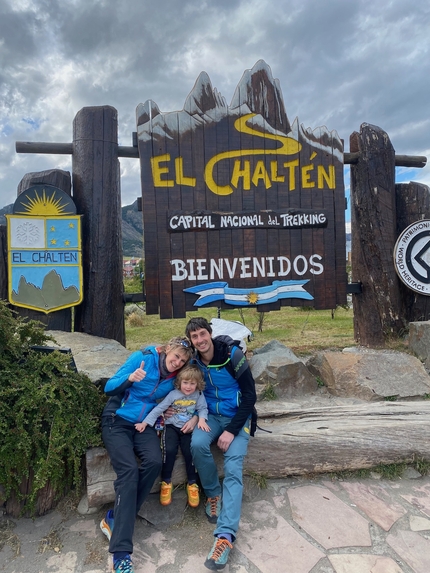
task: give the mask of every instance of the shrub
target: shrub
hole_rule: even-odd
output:
[[[144,315],[135,312],[128,316],[127,322],[128,326],[133,327],[143,327],[145,323],[145,319]]]
[[[7,500],[12,493],[23,503],[23,511],[34,513],[38,492],[48,485],[52,488],[58,498],[73,487],[81,485],[83,457],[88,447],[101,445],[100,420],[104,397],[88,377],[69,368],[69,357],[58,352],[46,354],[32,350],[30,346],[43,344],[52,339],[46,335],[40,323],[15,316],[4,301],[0,301],[0,436],[0,482]],[[20,486],[28,480],[29,489],[26,495],[20,493]]]

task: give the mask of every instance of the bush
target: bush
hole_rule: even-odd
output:
[[[127,321],[127,325],[133,328],[134,327],[143,327],[145,324],[145,315],[138,313],[135,312],[128,316]]]
[[[3,487],[6,500],[12,494],[23,503],[23,511],[34,513],[38,494],[46,485],[51,487],[57,499],[74,486],[80,486],[82,479],[82,460],[88,447],[101,445],[100,417],[104,401],[103,395],[87,377],[70,369],[69,357],[58,352],[46,354],[32,350],[30,346],[44,344],[52,339],[46,335],[40,322],[19,318],[8,307],[6,301],[0,301],[0,436],[0,483]],[[28,480],[29,489],[25,495],[20,492],[20,486]]]

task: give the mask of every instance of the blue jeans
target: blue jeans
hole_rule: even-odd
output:
[[[209,414],[207,422],[211,430],[208,432],[195,428],[192,435],[191,449],[195,466],[197,470],[206,496],[211,497],[222,495],[221,511],[214,534],[230,533],[235,540],[239,524],[241,510],[243,486],[242,475],[244,458],[246,454],[249,440],[249,421],[234,438],[228,449],[224,454],[224,478],[222,488],[219,480],[217,468],[210,449],[211,443],[216,441],[230,422],[231,419],[224,416]]]

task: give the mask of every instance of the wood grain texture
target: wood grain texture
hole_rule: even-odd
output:
[[[117,111],[109,106],[83,108],[75,117],[73,127],[73,180],[74,200],[79,214],[83,214],[82,225],[84,300],[75,310],[75,331],[113,339],[125,345],[125,336],[122,266],[121,221],[120,176],[118,157],[117,132]]]
[[[357,164],[351,166],[351,222],[353,233],[351,256],[352,266],[352,282],[362,282],[362,294],[353,298],[354,320],[354,336],[361,345],[378,346],[384,345],[386,337],[403,331],[406,325],[400,314],[401,302],[399,283],[393,264],[393,250],[397,238],[394,149],[388,136],[381,128],[368,124],[361,124],[360,133],[351,134],[350,151],[360,151],[360,157]]]
[[[244,474],[263,474],[269,478],[282,478],[290,476],[315,474],[375,467],[380,464],[393,464],[413,461],[416,457],[430,460],[428,437],[430,430],[430,403],[426,401],[415,402],[380,402],[361,405],[300,409],[288,409],[288,405],[277,403],[258,403],[259,425],[272,433],[257,430],[256,436],[250,440],[244,467]],[[102,447],[88,450],[86,458],[88,507],[96,507],[114,500],[113,481],[115,477],[107,452]],[[182,457],[179,453],[172,480],[175,485],[186,481],[186,476]],[[223,475],[222,456],[217,448],[213,446],[219,473]]]

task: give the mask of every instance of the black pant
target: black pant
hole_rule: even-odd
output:
[[[114,528],[109,547],[111,553],[122,551],[132,553],[134,545],[132,541],[136,516],[143,502],[148,495],[161,470],[162,458],[159,438],[155,430],[149,426],[141,433],[136,431],[133,424],[116,415],[103,417],[102,422],[102,437],[110,458],[113,468],[117,475],[114,485],[115,491]],[[136,456],[141,460],[139,466]]]
[[[191,453],[191,439],[192,433],[184,433],[178,428],[172,424],[165,424],[165,460],[162,469],[161,476],[163,481],[170,481],[179,445],[185,460],[188,482],[194,482],[197,480],[197,476]]]

